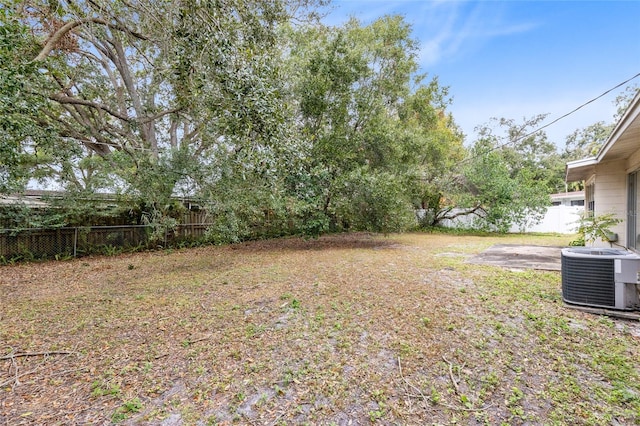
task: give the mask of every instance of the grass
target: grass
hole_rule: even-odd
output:
[[[455,424],[632,424],[640,422],[640,384],[637,361],[640,350],[638,323],[590,315],[562,307],[559,272],[517,271],[465,263],[467,258],[497,243],[551,245],[567,245],[570,236],[477,236],[426,234],[382,236],[357,234],[326,237],[311,241],[288,239],[235,245],[87,258],[69,261],[3,266],[0,271],[0,355],[30,353],[34,355],[0,360],[0,424],[125,423],[161,424],[163,420],[193,424]]]

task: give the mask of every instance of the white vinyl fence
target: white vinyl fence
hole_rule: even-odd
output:
[[[514,226],[508,231],[516,233],[521,232],[530,233],[534,232],[539,233],[549,233],[572,234],[576,232],[577,224],[581,214],[584,210],[583,206],[562,206],[553,206],[549,207],[542,221],[538,224],[530,226],[523,230],[516,226]],[[453,220],[446,220],[442,222],[442,226],[453,228],[469,228],[472,224],[474,216],[471,215],[467,216],[460,216]]]
[[[524,230],[524,232],[555,233],[566,234],[574,234],[576,232],[581,214],[584,210],[584,206],[564,206],[553,206],[549,207],[542,221],[538,224],[531,226]],[[510,229],[510,232],[522,232],[516,225]]]

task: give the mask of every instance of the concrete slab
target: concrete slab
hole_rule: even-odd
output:
[[[593,314],[601,315],[628,320],[636,321],[640,321],[640,311],[627,311],[615,310],[603,308],[598,308],[567,304],[569,303],[564,303],[565,307]]]
[[[563,247],[527,245],[503,244],[499,244],[493,246],[481,253],[467,260],[467,263],[490,265],[516,269],[529,269],[559,271],[561,270],[561,251]]]

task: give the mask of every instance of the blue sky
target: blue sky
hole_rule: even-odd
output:
[[[332,0],[332,10],[323,22],[337,26],[352,16],[366,24],[385,14],[401,14],[412,25],[414,37],[420,41],[420,71],[439,78],[441,85],[448,86],[454,101],[450,111],[467,136],[467,144],[475,139],[474,127],[488,122],[493,117],[513,118],[518,121],[538,114],[549,113],[546,124],[640,72],[640,1],[498,1]],[[549,139],[563,149],[566,136],[574,131],[599,121],[612,122],[615,111],[614,98],[623,91],[622,87],[546,129]],[[640,77],[628,84],[640,84]]]

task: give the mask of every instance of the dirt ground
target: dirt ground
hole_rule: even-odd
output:
[[[560,296],[560,274],[556,271],[514,270],[466,262],[494,244],[564,245],[568,237],[523,236],[491,237],[422,234],[390,235],[349,234],[306,240],[294,238],[232,245],[5,266],[0,267],[0,425],[128,424],[179,425],[247,424],[252,425],[307,424],[345,425],[378,424],[426,425],[431,424],[636,424],[640,423],[639,324],[565,309]]]

